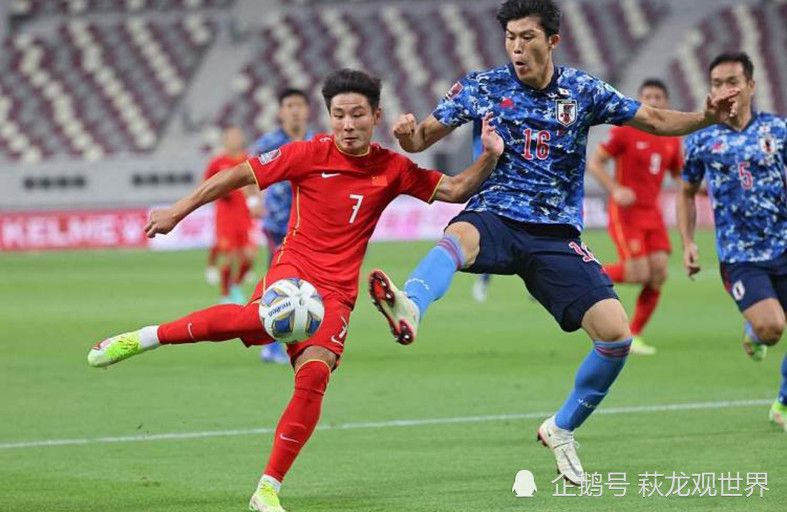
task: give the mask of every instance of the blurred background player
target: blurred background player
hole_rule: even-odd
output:
[[[721,124],[713,125],[686,138],[686,163],[683,175],[684,182],[678,198],[678,225],[683,241],[683,262],[690,277],[700,271],[698,248],[694,240],[696,213],[695,196],[704,177],[712,200],[721,276],[726,289],[736,303],[744,318],[743,348],[754,361],[764,358],[768,346],[778,343],[785,328],[785,311],[787,307],[787,176],[784,171],[787,160],[787,119],[770,113],[753,111],[752,98],[755,91],[754,65],[746,53],[725,53],[716,57],[709,66],[711,95],[719,96],[734,88],[740,89],[738,115]],[[782,380],[778,398],[772,405],[769,416],[772,421],[787,431],[787,355],[781,365]]]
[[[255,142],[252,151],[256,156],[277,149],[288,142],[308,140],[314,136],[308,128],[310,109],[307,95],[302,89],[288,88],[281,91],[278,96],[279,108],[277,115],[281,127],[263,135]],[[265,237],[268,251],[268,267],[270,267],[274,253],[279,249],[287,232],[292,201],[292,189],[289,181],[282,181],[267,188],[264,194],[264,208],[262,222],[262,231]],[[286,364],[290,361],[281,343],[276,342],[262,347],[260,355],[262,361]]]
[[[633,338],[630,353],[651,356],[657,349],[646,344],[641,336],[659,301],[661,288],[666,279],[670,246],[669,238],[659,200],[666,169],[676,178],[684,165],[680,138],[656,136],[630,126],[611,127],[607,140],[597,147],[588,164],[588,170],[609,194],[609,214],[608,231],[617,249],[620,261],[602,266],[614,283],[638,284],[642,286],[630,326]],[[662,109],[668,108],[669,93],[665,84],[657,79],[647,79],[640,85],[638,98],[643,104]],[[612,179],[606,172],[607,163],[615,159],[615,173]]]
[[[215,253],[216,261],[220,267],[219,274],[219,283],[222,303],[245,303],[245,297],[240,286],[243,276],[252,268],[255,254],[251,239],[252,217],[248,206],[259,207],[255,202],[257,191],[248,191],[250,201],[248,205],[246,194],[240,190],[234,190],[215,201]],[[223,135],[223,152],[210,161],[204,175],[204,181],[225,170],[230,169],[245,161],[248,157],[245,149],[246,139],[243,130],[234,126],[226,129]]]
[[[328,383],[344,351],[350,317],[358,295],[358,277],[367,246],[383,210],[399,195],[407,194],[423,201],[464,202],[490,173],[503,151],[503,142],[487,118],[484,129],[485,153],[456,177],[420,167],[402,155],[370,142],[380,118],[380,80],[359,71],[343,69],[326,77],[322,92],[330,114],[332,135],[294,143],[250,159],[225,172],[219,173],[170,207],[152,211],[144,232],[150,237],[170,232],[184,217],[203,204],[254,183],[261,189],[281,180],[293,180],[299,194],[298,227],[289,231],[290,237],[255,290],[251,303],[244,305],[218,305],[192,313],[177,320],[107,338],[88,352],[88,364],[103,368],[162,345],[241,339],[246,346],[271,343],[272,337],[262,328],[258,303],[266,284],[290,277],[303,278],[318,288],[326,310],[321,326],[310,339],[287,345],[295,374],[293,395],[277,426],[268,463],[249,504],[249,510],[263,512],[285,512],[278,497],[282,481],[317,425]]]

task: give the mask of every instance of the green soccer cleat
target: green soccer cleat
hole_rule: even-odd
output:
[[[762,361],[765,357],[767,353],[767,346],[763,344],[759,343],[755,343],[749,335],[744,332],[743,342],[742,344],[744,350],[751,359],[756,362]]]
[[[645,356],[654,355],[657,351],[655,347],[646,344],[643,339],[639,336],[634,336],[630,348],[630,353],[636,355],[641,355]]]
[[[89,351],[87,359],[90,365],[96,367],[106,367],[143,352],[147,350],[140,345],[140,331],[133,331],[111,337],[104,340],[97,344]]]
[[[281,505],[279,500],[278,493],[272,484],[268,482],[261,481],[251,498],[248,507],[250,511],[263,512],[287,512]]]
[[[786,432],[787,432],[787,406],[782,404],[776,399],[772,405],[769,411],[769,420],[773,423],[778,426]]]

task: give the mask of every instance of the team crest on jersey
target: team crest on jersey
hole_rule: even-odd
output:
[[[564,126],[570,126],[577,120],[577,104],[576,100],[570,99],[558,99],[556,102],[556,118],[558,122]]]
[[[741,301],[744,297],[746,292],[745,287],[742,281],[738,280],[732,285],[731,290],[733,297],[736,301]]]
[[[764,135],[759,138],[759,144],[762,151],[768,155],[773,155],[776,151],[776,139],[769,133]]]
[[[271,151],[261,154],[258,158],[261,164],[265,165],[276,159],[281,155],[281,151],[278,148]]]
[[[463,87],[463,85],[459,82],[455,82],[449,90],[445,97],[446,100],[450,100],[454,98],[462,91]]]

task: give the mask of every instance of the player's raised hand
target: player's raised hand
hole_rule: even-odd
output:
[[[705,108],[705,119],[713,123],[722,123],[737,115],[739,88],[733,88],[714,97],[710,94],[707,94]]]
[[[400,115],[394,124],[392,130],[393,135],[399,140],[408,140],[414,135],[417,124],[415,116],[411,113]]]
[[[177,225],[178,219],[170,208],[151,210],[148,221],[144,228],[147,237],[152,238],[157,234],[167,234]]]
[[[492,153],[498,157],[502,154],[505,148],[504,141],[497,131],[492,121],[493,116],[489,112],[483,119],[482,124],[481,139],[484,150]]]
[[[694,275],[698,273],[701,269],[699,262],[699,254],[697,244],[692,242],[685,246],[684,245],[683,258],[683,264],[686,269],[688,277],[692,279]]]
[[[614,188],[611,194],[614,202],[618,205],[622,207],[626,207],[630,206],[634,204],[636,200],[636,193],[630,187],[619,186]]]

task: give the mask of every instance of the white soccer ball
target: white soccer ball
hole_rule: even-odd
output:
[[[266,288],[259,303],[259,314],[265,329],[269,335],[278,341],[286,343],[296,343],[307,339],[314,335],[320,326],[324,316],[324,306],[320,294],[312,284],[299,278],[286,278],[275,282]]]

